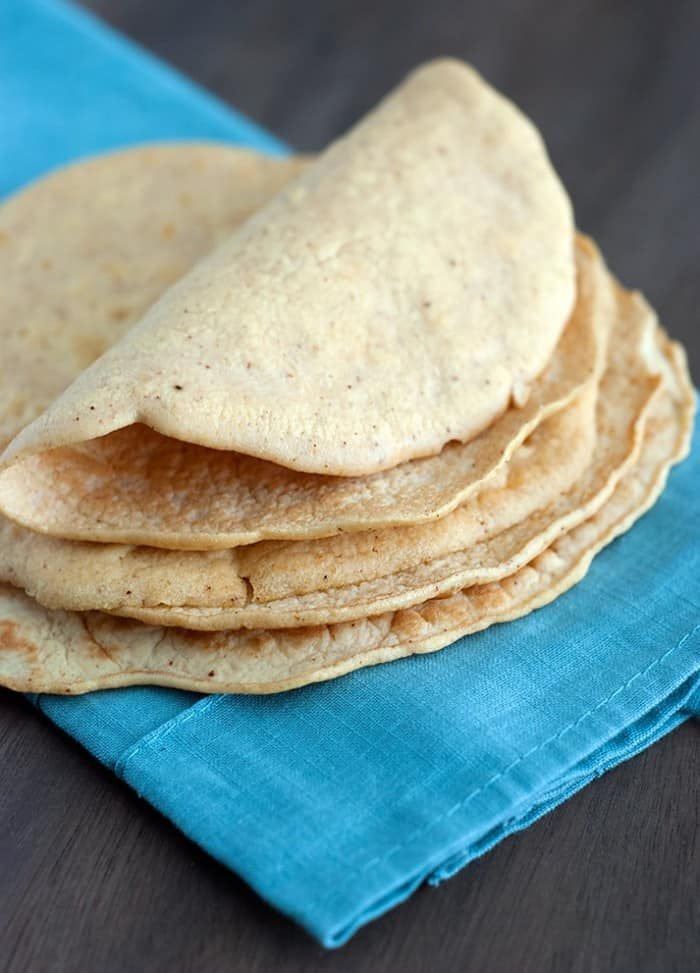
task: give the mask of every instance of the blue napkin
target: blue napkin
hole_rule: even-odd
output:
[[[609,768],[632,756],[700,710],[700,442],[691,458],[672,474],[667,492],[650,514],[598,557],[583,583],[552,605],[524,619],[464,639],[440,653],[354,673],[337,681],[273,697],[203,697],[184,692],[145,688],[90,694],[81,698],[37,697],[37,705],[190,837],[328,947],[342,944],[361,926],[406,898],[422,882],[438,883],[514,831],[522,829]],[[278,152],[281,144],[86,15],[48,0],[4,0],[0,7],[0,184],[4,192],[69,158],[146,139],[211,136]]]

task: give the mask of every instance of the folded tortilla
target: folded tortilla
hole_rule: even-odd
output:
[[[450,443],[436,456],[411,461],[369,477],[343,478],[301,473],[235,452],[213,450],[171,439],[142,426],[129,427],[90,442],[35,455],[0,476],[0,494],[10,515],[33,530],[68,538],[191,549],[226,548],[265,539],[294,539],[421,522],[444,516],[499,473],[515,450],[540,422],[574,400],[594,373],[597,342],[585,300],[579,299],[549,362],[522,407],[512,406],[470,443]],[[308,164],[302,161],[272,160],[220,146],[188,145],[131,150],[74,165],[28,188],[0,208],[0,272],[7,283],[0,312],[0,333],[5,338],[10,364],[0,392],[0,445],[6,442],[60,393],[89,361],[120,338],[179,273],[184,273],[198,256]],[[578,239],[578,262],[589,260],[590,243]]]
[[[52,494],[59,496],[68,489],[60,456],[52,463],[52,451],[60,446],[90,443],[123,429],[136,464],[144,425],[172,441],[175,458],[182,442],[248,455],[307,473],[362,477],[438,452],[450,441],[469,442],[512,404],[525,404],[535,381],[550,361],[573,306],[575,287],[572,214],[569,201],[551,166],[538,133],[518,110],[463,64],[444,60],[420,69],[165,294],[119,342],[82,373],[50,407],[15,438],[3,456],[6,466],[41,454],[53,477]],[[0,505],[7,515],[36,528],[17,479],[4,479]]]
[[[0,520],[0,578],[26,590],[47,607],[106,610],[164,624],[210,629],[328,623],[414,604],[430,596],[510,574],[545,546],[551,537],[601,504],[631,457],[647,385],[639,383],[637,399],[620,397],[617,390],[629,372],[646,373],[642,355],[644,316],[635,305],[625,314],[623,297],[613,298],[610,280],[595,246],[582,237],[578,238],[578,303],[568,327],[570,353],[559,358],[580,381],[574,402],[540,423],[527,444],[500,466],[500,483],[493,475],[484,481],[489,487],[441,520],[414,527],[341,535],[326,541],[257,544],[241,551],[214,554],[159,551],[152,548],[70,542],[47,537]],[[178,200],[176,152],[171,148],[105,158],[85,166],[85,182],[96,200],[109,200],[115,180],[132,161],[143,172],[137,184],[152,192],[156,163],[164,169],[158,184]],[[122,254],[121,276],[128,288],[131,268],[144,265],[139,246],[124,229],[124,208],[118,234],[109,221],[112,217],[93,205],[72,240],[99,238]],[[121,484],[131,485],[134,477],[125,454],[123,470],[110,454],[103,483],[92,468],[63,473],[69,488],[63,495],[73,504],[81,496],[81,513],[90,507],[78,486],[86,482],[94,491],[115,492]],[[598,407],[618,420],[608,424],[585,477],[594,446],[596,394],[610,328],[614,328],[605,399]],[[22,356],[20,336],[12,332],[17,366],[12,373],[28,403],[34,382],[41,400],[43,372],[20,373],[23,360],[33,365],[34,334],[25,336],[26,354]],[[79,166],[51,178],[54,219],[61,200],[74,193]],[[184,147],[182,160],[201,170],[210,192],[217,149],[200,147],[195,158]],[[69,315],[52,350],[57,357],[73,344],[72,319]],[[251,158],[244,154],[233,196],[245,200]],[[25,209],[25,235],[30,235],[37,186],[19,198]],[[161,496],[168,471],[153,464],[152,497]],[[99,306],[103,341],[112,316],[104,311],[113,296],[108,292]],[[67,298],[58,288],[41,305],[51,308]],[[262,163],[262,170],[276,173],[292,163]],[[230,170],[237,156],[230,150],[221,150]],[[26,242],[16,229],[13,241],[18,252]],[[32,295],[35,287],[20,276],[20,284]],[[83,280],[89,275],[84,256],[80,268]],[[31,487],[39,492],[50,487],[39,482]],[[562,369],[549,366],[553,380]],[[211,489],[220,485],[216,478],[207,482]],[[180,477],[175,478],[182,507]],[[136,206],[134,221],[143,217]]]
[[[604,503],[637,454],[645,416],[660,384],[656,355],[649,354],[657,319],[642,299],[613,284],[599,256],[591,250],[588,264],[582,265],[584,290],[601,336],[600,386],[597,377],[574,404],[542,423],[506,466],[502,480],[437,522],[298,542],[269,542],[222,552],[172,552],[149,548],[74,542],[44,537],[5,522],[0,528],[0,579],[25,589],[47,607],[104,610],[160,624],[208,630],[248,627],[285,627],[336,622],[409,606],[434,596],[507,576],[541,552],[554,538],[592,514]]]
[[[595,515],[557,540],[531,563],[502,581],[465,589],[449,597],[432,599],[416,607],[361,620],[312,628],[204,633],[154,627],[106,614],[49,611],[10,585],[0,586],[0,683],[24,692],[80,693],[102,688],[141,684],[157,684],[207,692],[272,693],[342,675],[354,669],[444,647],[464,635],[523,615],[551,601],[583,577],[595,553],[649,508],[663,488],[670,466],[688,453],[695,399],[681,347],[661,338],[666,367],[663,386],[646,421],[641,454],[610,497]]]

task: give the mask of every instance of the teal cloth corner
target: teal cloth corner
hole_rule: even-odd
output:
[[[34,697],[40,709],[217,859],[238,873],[268,902],[296,920],[325,946],[339,946],[364,924],[405,899],[421,882],[439,883],[506,836],[526,826],[611,767],[644,749],[700,709],[700,447],[697,436],[692,457],[672,474],[667,492],[642,522],[597,557],[586,579],[554,604],[526,618],[464,639],[442,652],[355,673],[337,681],[271,697],[203,697],[184,692],[146,688],[96,693],[79,698]],[[3,0],[0,12],[0,186],[4,193],[59,163],[84,154],[148,139],[210,137],[283,152],[280,143],[85,14],[50,0]]]

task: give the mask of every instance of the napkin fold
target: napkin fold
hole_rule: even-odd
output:
[[[692,715],[700,715],[700,444],[696,433],[692,456],[671,474],[668,490],[642,521],[598,556],[584,581],[553,604],[521,620],[467,637],[441,652],[356,672],[339,680],[272,697],[203,697],[175,690],[141,688],[95,693],[77,698],[34,696],[35,705],[212,855],[239,874],[270,903],[297,921],[326,946],[340,946],[362,925],[399,903],[423,882],[438,883],[514,831],[522,829],[608,769],[639,752]],[[0,7],[0,145],[0,192],[4,193],[66,160],[144,140],[218,138],[273,152],[283,151],[283,145],[90,17],[53,0],[5,0]]]

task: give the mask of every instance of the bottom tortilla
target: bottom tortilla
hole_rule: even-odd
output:
[[[529,564],[500,582],[467,588],[448,597],[433,599],[413,608],[386,613],[367,619],[312,628],[205,633],[155,627],[95,612],[85,613],[47,610],[15,588],[0,585],[0,683],[20,691],[71,694],[139,684],[154,684],[204,692],[273,693],[340,676],[355,669],[443,648],[463,636],[497,623],[512,620],[548,603],[579,581],[585,574],[595,554],[648,509],[662,491],[670,467],[688,453],[695,401],[682,348],[663,339],[663,351],[668,364],[666,383],[647,417],[640,456],[602,508],[593,516],[557,540]]]

